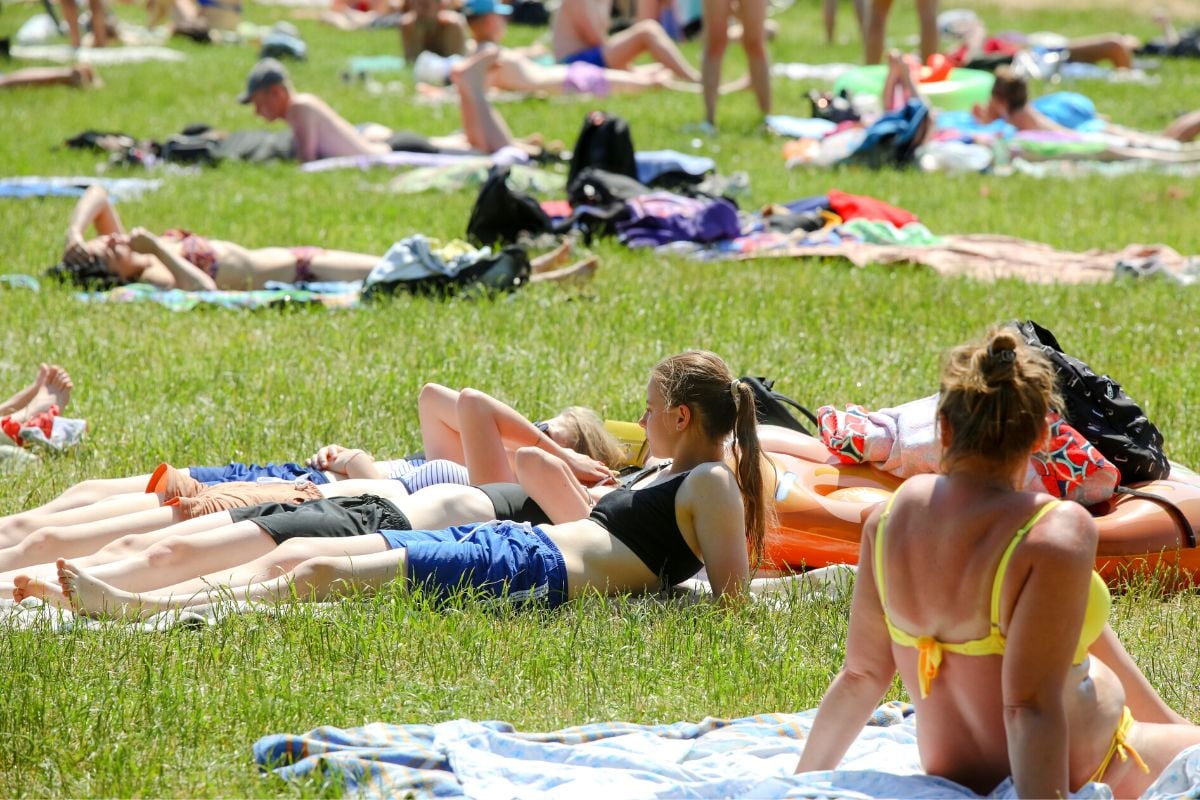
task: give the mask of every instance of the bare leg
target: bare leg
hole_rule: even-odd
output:
[[[319,601],[379,587],[406,573],[406,550],[401,548],[359,557],[318,557],[302,562],[291,575],[243,588],[216,588],[188,597],[131,594],[111,586],[73,564],[60,559],[57,565],[62,593],[69,599],[72,608],[80,613],[108,615],[123,619],[140,619],[158,612],[209,604],[227,599],[283,602],[298,598],[302,600]]]
[[[877,64],[881,62],[883,55],[886,32],[887,19],[890,12],[892,0],[869,0],[869,6],[865,28],[864,45],[864,60],[866,64]]]
[[[760,111],[766,116],[771,110],[771,94],[770,71],[766,46],[765,26],[766,22],[766,0],[740,0],[740,8],[744,30],[742,40],[742,45],[747,57],[750,80]]]
[[[676,45],[657,21],[644,20],[613,36],[601,47],[606,66],[617,69],[626,69],[640,54],[647,53],[657,61],[670,69],[677,76],[685,81],[700,82],[701,74],[689,64]]]
[[[47,526],[76,524],[106,519],[123,514],[157,507],[162,500],[156,495],[141,492],[150,477],[108,480],[86,481],[73,487],[58,498],[40,507],[0,519],[0,547],[8,547],[19,543],[32,532]],[[113,493],[123,489],[126,493]]]
[[[179,521],[178,511],[173,507],[159,507],[98,522],[69,526],[40,528],[17,545],[0,551],[0,570],[11,570],[48,561],[56,557],[73,557],[91,554],[123,535],[140,533],[165,527]]]
[[[5,416],[22,409],[26,408],[44,387],[49,377],[50,364],[42,363],[39,367],[38,372],[33,382],[17,392],[7,400],[0,403],[0,416]]]
[[[464,462],[473,483],[514,482],[516,479],[496,416],[493,412],[494,398],[472,389],[465,389],[458,395],[457,416],[464,449]]]
[[[271,280],[289,282],[297,279],[298,258],[293,248],[271,247],[250,250],[230,242],[222,242],[222,269],[232,273],[230,280],[239,284],[244,280],[247,285],[260,286]],[[321,250],[313,253],[311,260],[311,272],[318,280],[343,281],[364,279],[379,261],[379,256],[335,250]]]
[[[67,406],[73,387],[73,382],[66,370],[57,365],[42,365],[34,384],[20,392],[7,402],[11,403],[19,398],[23,398],[24,402],[14,406],[12,410],[0,412],[0,415],[9,415],[17,422],[23,422],[39,414],[47,412],[55,405],[61,411]]]
[[[287,540],[270,552],[254,560],[236,567],[232,570],[223,570],[156,590],[155,595],[178,596],[190,596],[215,586],[242,588],[285,576],[305,561],[315,557],[328,556],[358,557],[388,551],[387,542],[377,534],[340,538],[295,538]]]
[[[227,525],[207,532],[189,536],[174,536],[155,544],[142,553],[120,561],[95,567],[90,571],[94,576],[127,591],[145,591],[172,584],[247,562],[272,550],[276,545],[273,539],[254,523],[249,521]],[[35,586],[30,585],[30,594],[38,594]]]
[[[822,0],[822,10],[826,44],[831,44],[835,42],[836,24],[836,20],[838,8],[838,0]]]
[[[515,143],[505,121],[486,98],[486,75],[499,56],[494,48],[485,48],[455,66],[451,72],[451,79],[458,88],[463,127],[468,141],[472,147],[486,153],[492,153]]]
[[[937,24],[938,0],[917,0],[917,6],[920,34],[920,49],[922,61],[927,61],[930,56],[938,52],[939,46],[939,33]]]
[[[708,124],[715,125],[715,116],[722,63],[728,43],[728,20],[730,8],[730,0],[704,0],[703,7],[704,45],[701,66],[704,101],[705,119]]]
[[[431,383],[423,385],[418,397],[418,412],[423,445],[427,459],[445,459],[464,464],[465,460],[461,435],[458,427],[457,406],[459,392],[439,384]]]
[[[91,13],[91,24],[94,47],[106,47],[109,43],[108,13],[103,0],[88,0]]]
[[[529,280],[530,283],[557,282],[572,280],[586,280],[594,275],[599,265],[599,259],[595,256],[591,256],[569,266],[549,271],[532,274]]]
[[[1170,123],[1164,131],[1165,136],[1183,142],[1190,142],[1200,136],[1200,110],[1184,114]]]
[[[1131,69],[1133,62],[1133,51],[1139,44],[1138,40],[1134,37],[1114,33],[1109,33],[1070,40],[1067,44],[1068,59],[1075,62],[1096,63],[1109,60],[1116,69]]]
[[[913,81],[911,72],[901,52],[897,50],[891,50],[888,55],[888,71],[883,85],[881,101],[882,107],[888,112],[904,106],[909,100],[919,96],[916,85]]]
[[[68,36],[72,47],[77,49],[81,47],[82,41],[82,37],[79,22],[79,11],[76,0],[61,0],[61,7],[63,15],[68,27]]]

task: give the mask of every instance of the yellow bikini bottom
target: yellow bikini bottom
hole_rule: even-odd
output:
[[[1126,738],[1134,722],[1133,714],[1126,705],[1107,752],[1100,765],[1088,781],[1095,782],[1103,782],[1104,775],[1111,764],[1115,755],[1119,755],[1123,762],[1128,760],[1131,755],[1143,772],[1148,774],[1150,770],[1136,750],[1128,744]]]

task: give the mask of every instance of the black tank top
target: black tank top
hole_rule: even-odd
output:
[[[627,546],[654,574],[659,576],[664,586],[672,586],[695,575],[703,566],[686,542],[676,520],[675,501],[678,490],[687,472],[667,481],[639,490],[618,488],[600,498],[588,518],[603,526],[614,538]]]

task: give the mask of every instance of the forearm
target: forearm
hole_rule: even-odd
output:
[[[119,224],[109,202],[107,194],[103,187],[96,185],[88,188],[73,209],[67,229],[69,239],[73,234],[81,239],[94,222],[103,234],[119,229]]]
[[[383,479],[387,478],[378,467],[373,456],[359,449],[356,454],[345,463],[345,473],[348,479]]]
[[[834,680],[822,701],[796,771],[798,773],[819,770],[830,770],[836,768],[882,698],[891,682],[891,676],[849,672],[843,669]]]
[[[1005,709],[1005,722],[1010,764],[1017,797],[1067,797],[1069,789],[1068,744],[1068,729],[1065,712],[1061,701],[1049,707],[1010,707]]]
[[[155,240],[152,250],[153,254],[165,265],[175,279],[176,288],[187,290],[210,290],[218,288],[213,278],[202,270],[184,259],[172,250],[166,247],[159,241]]]

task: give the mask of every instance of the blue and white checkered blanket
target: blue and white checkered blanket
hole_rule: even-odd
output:
[[[759,715],[730,720],[715,718],[661,725],[597,723],[545,733],[520,733],[507,723],[460,720],[432,725],[391,725],[379,723],[353,729],[319,728],[303,735],[272,735],[254,744],[256,762],[291,780],[316,773],[340,779],[347,794],[375,797],[415,794],[423,797],[522,798],[737,798],[969,798],[979,796],[959,784],[921,774],[911,705],[891,702],[879,708],[837,771],[792,775],[815,712]],[[1145,797],[1175,797],[1200,788],[1200,747],[1180,755]],[[1112,797],[1106,786],[1089,784],[1075,797]],[[994,790],[992,797],[1013,797],[1011,780]]]

